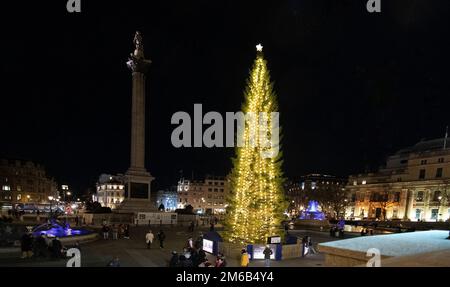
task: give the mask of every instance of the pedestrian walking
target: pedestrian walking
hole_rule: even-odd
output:
[[[166,236],[164,232],[162,231],[164,230],[160,230],[160,231],[157,235],[160,245],[160,248],[163,249],[164,247],[164,241],[166,238]]]
[[[154,235],[151,230],[149,230],[146,235],[145,238],[147,246],[147,249],[151,249],[151,245],[153,241],[154,237]]]
[[[270,247],[271,246],[267,245],[266,246],[263,252],[265,261],[265,267],[270,267],[270,262],[271,256],[273,253],[273,252]]]

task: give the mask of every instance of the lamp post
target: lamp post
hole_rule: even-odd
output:
[[[71,192],[69,191],[67,192],[66,193],[67,197],[68,196],[67,200],[70,201]]]
[[[439,220],[441,206],[442,198],[443,198],[442,196],[438,196],[438,203],[439,201],[438,209],[438,213],[436,217],[436,222],[440,221]]]
[[[50,215],[52,212],[52,202],[54,198],[53,196],[48,196],[48,198],[50,202]]]

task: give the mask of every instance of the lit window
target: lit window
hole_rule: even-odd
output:
[[[362,183],[364,185],[367,183],[366,180],[363,180]]]
[[[18,194],[17,197],[18,202],[20,199],[21,201],[22,196],[21,198],[21,194]]]
[[[357,181],[355,181],[357,180],[353,181],[353,185],[356,186],[357,185]]]
[[[10,191],[11,190],[9,185],[3,185],[2,188],[3,191]]]

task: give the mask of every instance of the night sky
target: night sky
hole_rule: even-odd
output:
[[[100,173],[124,173],[129,166],[131,97],[131,74],[125,63],[133,48],[132,40],[135,30],[143,32],[146,57],[153,61],[147,83],[147,167],[156,178],[152,189],[163,188],[176,183],[182,169],[185,176],[201,177],[205,174],[226,175],[231,169],[232,148],[173,148],[169,138],[175,126],[169,123],[175,111],[185,111],[193,115],[193,103],[203,103],[203,111],[234,112],[241,108],[246,79],[256,54],[254,46],[261,41],[279,100],[283,136],[284,170],[286,176],[293,177],[312,172],[334,174],[342,176],[376,169],[388,155],[423,138],[442,137],[450,120],[450,84],[449,0],[393,1],[382,0],[382,14],[369,14],[365,8],[366,0],[321,1],[317,0],[283,1],[90,1],[82,0],[82,13],[68,14],[65,1],[10,1],[16,4],[2,3],[1,32],[0,123],[0,157],[28,159],[43,164],[59,184],[68,183],[78,192],[93,186]]]

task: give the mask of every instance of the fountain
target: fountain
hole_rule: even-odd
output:
[[[304,211],[302,211],[302,213],[299,218],[305,220],[323,220],[326,218],[325,217],[324,213],[318,210],[318,202],[313,200],[312,200],[310,201],[309,201],[307,209]]]
[[[52,237],[56,237],[60,238],[64,242],[81,241],[93,239],[98,235],[93,232],[86,229],[80,228],[71,228],[69,224],[70,223],[58,221],[55,217],[51,217],[48,222],[35,227],[31,231],[34,237],[43,236]]]

